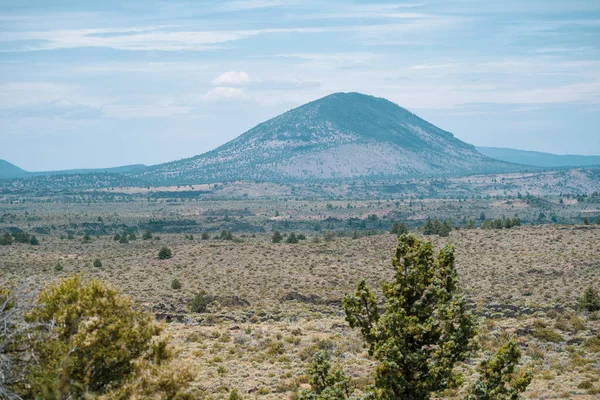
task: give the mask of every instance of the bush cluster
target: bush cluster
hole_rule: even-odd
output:
[[[423,227],[423,235],[438,235],[442,237],[448,237],[452,229],[452,224],[450,220],[445,220],[442,222],[437,218],[432,221],[429,217],[425,223]]]

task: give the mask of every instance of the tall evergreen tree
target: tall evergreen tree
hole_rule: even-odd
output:
[[[384,313],[380,315],[377,300],[364,281],[359,282],[354,295],[346,297],[343,302],[347,320],[351,327],[358,327],[369,347],[369,353],[379,362],[375,371],[375,396],[382,400],[428,400],[431,393],[454,386],[456,382],[453,370],[456,363],[465,359],[471,348],[470,340],[476,335],[475,319],[466,309],[466,302],[457,285],[457,274],[454,264],[454,249],[447,245],[434,256],[431,242],[422,242],[412,235],[402,235],[399,239],[392,265],[395,271],[395,280],[383,284],[384,303],[383,308]]]

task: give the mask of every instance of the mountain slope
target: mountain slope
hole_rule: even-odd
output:
[[[600,165],[600,156],[564,155],[558,155],[547,153],[531,151],[526,151],[507,148],[485,147],[475,147],[478,151],[488,157],[503,161],[514,163],[543,167],[575,167]]]
[[[150,167],[132,175],[152,183],[191,183],[245,180],[264,180],[269,181],[343,179],[452,175],[512,171],[519,170],[524,167],[490,159],[476,151],[474,147],[457,139],[450,133],[436,127],[390,101],[357,93],[336,93],[299,107],[258,125],[237,138],[214,150],[195,157]]]
[[[0,160],[0,179],[11,179],[31,177],[66,175],[93,174],[101,174],[105,173],[118,174],[130,173],[137,170],[147,167],[142,164],[138,164],[123,166],[106,168],[84,169],[62,170],[50,171],[32,172],[26,171],[4,160]]]
[[[0,179],[5,179],[25,177],[28,173],[20,168],[4,160],[0,160]]]

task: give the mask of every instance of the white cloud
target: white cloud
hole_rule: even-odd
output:
[[[212,88],[203,96],[202,95],[202,100],[211,102],[218,101],[245,100],[248,99],[248,95],[245,89],[241,88],[221,86],[217,86]]]
[[[213,86],[232,86],[245,85],[251,82],[250,76],[246,72],[242,71],[236,72],[238,71],[229,71],[222,74],[216,78],[212,82]]]

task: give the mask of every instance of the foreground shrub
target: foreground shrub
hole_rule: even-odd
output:
[[[479,375],[469,390],[465,400],[517,400],[521,398],[520,393],[524,392],[532,380],[532,375],[530,371],[524,371],[517,372],[516,368],[521,357],[521,353],[515,340],[512,338],[499,348],[493,357],[483,361],[478,367]]]
[[[158,259],[161,260],[169,259],[172,257],[172,253],[171,250],[167,247],[163,247],[159,250],[158,255]]]
[[[298,393],[297,400],[343,400],[348,398],[352,393],[352,388],[350,387],[349,380],[341,369],[333,369],[329,361],[330,357],[326,351],[319,351],[314,355],[312,363],[309,370],[309,382],[311,386],[311,390],[303,390]]]
[[[26,321],[39,324],[52,324],[52,329],[38,329],[33,332],[34,350],[38,363],[30,368],[28,379],[30,386],[28,397],[52,399],[82,398],[94,394],[100,394],[107,399],[136,398],[122,395],[130,388],[147,388],[150,392],[146,398],[176,398],[173,394],[184,393],[192,374],[183,367],[177,373],[169,371],[168,364],[173,355],[165,338],[160,337],[163,328],[155,323],[152,315],[135,309],[130,298],[125,296],[98,280],[83,282],[78,275],[60,281],[44,289],[39,296],[38,307],[26,314]],[[153,385],[149,383],[156,380],[165,382]]]
[[[343,301],[347,321],[352,328],[359,327],[363,336],[369,347],[369,354],[379,362],[375,370],[375,395],[381,400],[404,399],[428,399],[431,393],[455,386],[456,378],[453,369],[456,363],[465,359],[472,348],[470,341],[476,334],[475,319],[466,309],[466,301],[458,288],[457,273],[454,264],[454,249],[447,245],[434,257],[431,243],[422,242],[412,235],[402,235],[399,239],[392,265],[395,271],[395,281],[384,283],[382,288],[385,299],[383,316],[379,314],[376,298],[364,281],[359,282],[354,295],[346,297]]]

